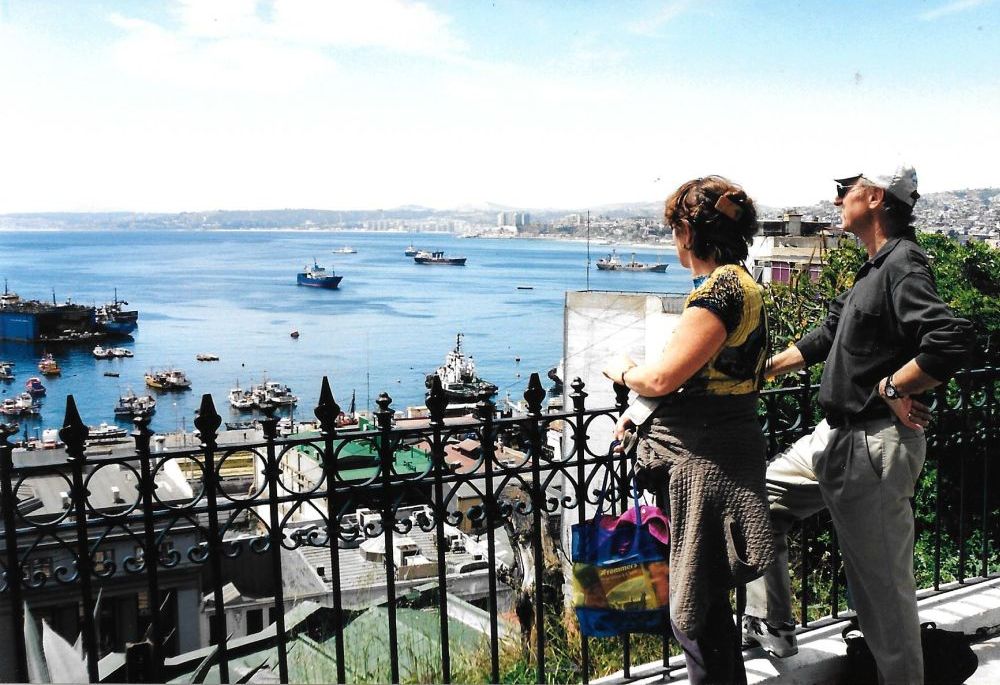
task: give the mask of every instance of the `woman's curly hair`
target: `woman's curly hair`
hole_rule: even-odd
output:
[[[714,259],[718,264],[739,264],[747,259],[749,246],[758,230],[757,213],[753,202],[741,187],[720,176],[712,175],[685,182],[665,201],[664,224],[671,227],[685,225],[691,230],[691,249],[700,260]]]

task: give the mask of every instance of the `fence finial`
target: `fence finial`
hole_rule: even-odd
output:
[[[207,445],[215,445],[218,430],[222,423],[222,419],[216,409],[211,395],[207,393],[202,396],[200,408],[196,417],[193,422],[200,433],[201,441]]]
[[[71,457],[84,451],[86,441],[89,435],[89,429],[84,423],[81,418],[73,395],[68,395],[66,399],[66,407],[63,427],[59,432],[60,439],[65,443],[68,453]]]
[[[438,425],[443,423],[444,416],[448,403],[447,395],[443,388],[439,374],[434,374],[431,378],[431,385],[429,390],[426,394],[425,402],[431,416],[431,423]]]
[[[544,400],[546,392],[541,383],[537,372],[533,372],[530,376],[528,386],[523,396],[527,403],[529,411],[529,414],[536,415],[540,414],[542,409],[542,401]]]
[[[321,390],[318,403],[314,410],[314,414],[319,421],[322,432],[328,434],[334,433],[336,429],[336,420],[341,412],[341,408],[336,402],[327,376],[323,376],[321,386]]]

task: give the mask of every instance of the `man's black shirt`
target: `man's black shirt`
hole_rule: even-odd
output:
[[[874,257],[867,261],[857,273],[853,287],[832,301],[826,321],[796,343],[808,366],[826,360],[817,400],[831,418],[860,419],[887,415],[891,412],[876,391],[879,381],[915,358],[922,371],[943,383],[967,361],[973,340],[972,326],[967,320],[956,317],[941,300],[937,293],[927,254],[910,237],[897,237],[886,242]]]

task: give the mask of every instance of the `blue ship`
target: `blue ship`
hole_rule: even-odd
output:
[[[343,277],[335,275],[333,271],[327,272],[325,268],[319,266],[314,259],[313,267],[305,266],[304,271],[297,274],[297,284],[301,286],[318,287],[320,288],[333,289],[337,288]]]

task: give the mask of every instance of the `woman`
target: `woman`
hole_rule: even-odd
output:
[[[757,416],[757,401],[767,349],[766,319],[761,289],[742,265],[757,227],[755,205],[740,187],[719,176],[710,176],[686,182],[665,201],[665,224],[671,226],[680,264],[691,271],[695,284],[672,336],[659,358],[640,365],[625,355],[614,360],[603,370],[606,377],[637,392],[643,399],[626,412],[615,427],[618,439],[638,423],[637,472],[643,482],[668,492],[671,518],[671,621],[675,635],[685,651],[690,682],[746,683],[740,641],[729,600],[729,589],[761,575],[774,556],[765,489],[766,444]]]

